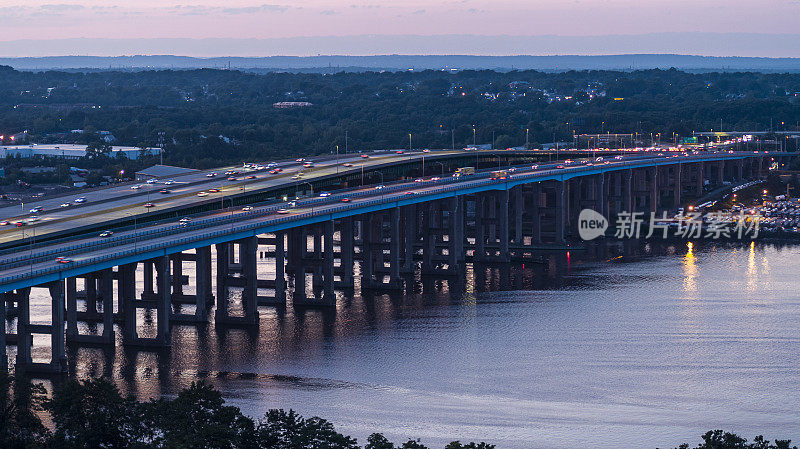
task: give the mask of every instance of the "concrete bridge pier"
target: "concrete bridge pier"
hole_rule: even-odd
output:
[[[329,220],[324,223],[324,248],[322,248],[323,260],[322,269],[323,273],[323,303],[329,305],[335,304],[334,281],[334,261],[335,257],[334,250],[334,220]]]
[[[353,273],[354,265],[354,221],[352,217],[346,217],[341,220],[340,229],[340,287],[347,289],[354,289],[354,277]]]
[[[308,241],[304,228],[295,228],[293,234],[292,240],[290,247],[294,259],[293,268],[293,275],[294,287],[292,299],[292,303],[296,306],[305,304],[307,299],[306,290],[306,268],[304,255],[307,253]]]
[[[683,164],[678,164],[674,167],[673,176],[673,208],[678,209],[676,208],[681,207],[682,201],[683,180],[682,171]]]
[[[65,374],[67,370],[67,364],[65,346],[65,296],[64,281],[60,280],[47,283],[42,286],[48,289],[51,297],[51,324],[45,325],[35,325],[30,323],[30,289],[26,289],[18,293],[17,300],[18,305],[16,338],[7,338],[4,328],[3,333],[2,360],[0,364],[7,365],[7,359],[5,343],[15,343],[17,347],[17,355],[15,363],[15,370],[20,373]],[[33,362],[32,356],[33,334],[49,334],[51,341],[51,359],[49,363]],[[5,327],[5,307],[1,314]]]
[[[414,261],[415,245],[417,241],[417,232],[418,218],[416,214],[416,205],[410,205],[402,208],[403,226],[403,263],[400,271],[405,274],[413,273],[414,265]]]
[[[485,247],[486,239],[486,229],[484,219],[486,215],[486,195],[482,194],[475,194],[475,242],[473,254],[473,260],[477,262],[483,262],[486,258],[486,251]]]

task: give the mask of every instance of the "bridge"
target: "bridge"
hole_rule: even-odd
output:
[[[123,344],[141,348],[169,347],[171,325],[208,322],[212,309],[216,325],[253,326],[259,322],[259,306],[327,306],[335,305],[336,291],[403,289],[412,274],[448,277],[461,275],[465,263],[496,263],[534,259],[536,251],[564,249],[574,233],[580,209],[591,207],[609,219],[622,211],[669,211],[702,196],[707,189],[764,176],[772,161],[793,156],[786,153],[740,152],[662,153],[501,151],[466,151],[396,152],[315,159],[314,167],[303,169],[297,160],[278,163],[281,173],[231,167],[187,175],[151,185],[120,185],[88,192],[83,203],[64,207],[73,197],[42,198],[39,221],[0,230],[0,319],[7,327],[0,335],[0,363],[7,364],[6,345],[16,345],[16,369],[36,373],[65,373],[67,344],[116,345],[115,329],[121,330]],[[52,317],[49,324],[31,323],[32,289],[45,289]],[[32,359],[32,334],[50,335],[51,361],[43,362]],[[139,336],[137,328],[141,310],[155,311],[155,335]],[[0,209],[0,216],[12,222],[31,219],[19,205]],[[459,166],[479,167],[477,173],[449,176]],[[81,333],[80,323],[92,323],[92,333]],[[98,230],[114,230],[111,236],[98,237]],[[575,162],[559,160],[566,156],[586,158]],[[242,173],[222,175],[223,170]]]

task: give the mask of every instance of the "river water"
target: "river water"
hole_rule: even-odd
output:
[[[262,308],[258,330],[174,326],[172,350],[162,353],[84,348],[70,351],[70,362],[78,376],[111,375],[123,391],[142,398],[173,394],[194,380],[205,379],[221,390],[229,402],[256,418],[271,408],[292,408],[306,416],[318,415],[332,421],[341,432],[357,437],[362,444],[371,432],[381,432],[398,443],[412,437],[437,448],[454,439],[488,441],[502,448],[673,447],[684,441],[695,443],[706,429],[723,428],[751,438],[756,434],[800,440],[800,283],[797,266],[800,246],[687,244],[682,242],[657,246],[601,247],[545,259],[544,263],[470,269],[461,280],[420,281],[412,295],[339,298],[335,311]],[[34,307],[34,320],[48,314]]]

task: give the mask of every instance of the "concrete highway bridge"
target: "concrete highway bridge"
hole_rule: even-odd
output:
[[[673,210],[724,184],[763,177],[773,161],[792,157],[786,153],[741,152],[695,153],[488,151],[377,152],[373,154],[315,158],[314,167],[304,169],[298,161],[279,162],[280,173],[234,167],[205,171],[148,184],[118,185],[85,193],[83,203],[73,204],[74,197],[51,197],[26,207],[43,206],[39,220],[17,227],[12,223],[32,219],[19,205],[0,209],[0,218],[12,222],[0,230],[0,318],[6,328],[0,335],[0,363],[7,364],[6,345],[16,345],[16,370],[59,374],[66,371],[66,344],[116,345],[115,328],[121,331],[120,343],[137,347],[169,347],[171,324],[206,323],[213,309],[215,325],[257,326],[260,306],[334,306],[337,291],[403,289],[414,272],[432,276],[459,276],[465,263],[497,263],[534,258],[536,251],[562,249],[575,233],[578,213],[589,206],[612,221],[619,212]],[[52,319],[48,324],[31,323],[31,289],[46,289]],[[32,360],[32,334],[50,335],[50,362]],[[155,335],[139,336],[137,331],[141,310],[155,311]],[[451,176],[458,167],[479,167],[477,173]],[[92,334],[81,333],[79,323],[92,323]],[[112,230],[114,235],[98,237],[101,230]]]

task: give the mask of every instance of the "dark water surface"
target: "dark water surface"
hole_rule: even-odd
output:
[[[397,442],[412,437],[439,448],[453,439],[489,441],[500,448],[635,447],[673,447],[684,441],[698,442],[698,435],[711,428],[724,428],[751,438],[756,434],[800,440],[800,268],[800,247],[764,245],[687,247],[685,242],[673,246],[641,247],[619,257],[620,248],[597,248],[598,254],[579,252],[533,264],[469,269],[463,280],[419,281],[414,295],[339,298],[336,311],[261,308],[261,323],[257,330],[175,326],[171,351],[159,353],[84,348],[70,351],[70,362],[79,376],[111,375],[122,389],[141,398],[173,394],[194,380],[206,379],[246,413],[257,418],[270,408],[293,408],[305,416],[320,415],[363,443],[367,435],[378,430]],[[33,319],[47,322],[49,307],[32,310]]]

